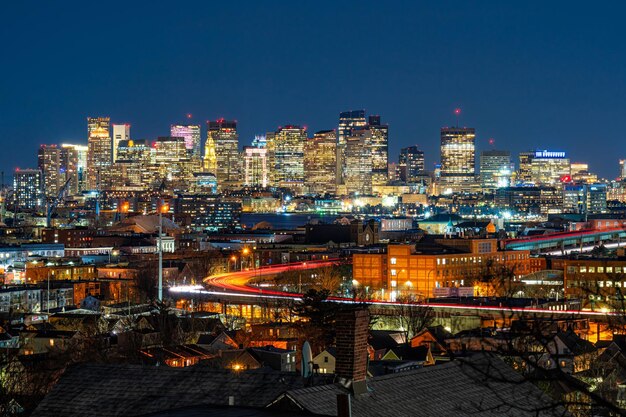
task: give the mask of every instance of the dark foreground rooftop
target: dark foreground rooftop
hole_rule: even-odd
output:
[[[434,416],[529,417],[568,416],[567,412],[539,389],[531,383],[526,381],[501,360],[491,355],[480,355],[464,360],[458,360],[445,364],[434,366],[372,378],[368,380],[369,392],[352,399],[352,416],[357,417],[425,417]],[[337,394],[349,392],[339,384],[325,385],[287,391],[274,404],[280,407],[305,410],[316,414],[336,416]]]
[[[79,416],[108,417],[119,416],[190,416],[207,417],[220,415],[253,417],[288,416],[337,416],[337,395],[350,392],[341,385],[324,383],[320,380],[311,387],[305,387],[303,379],[296,373],[262,372],[235,373],[198,366],[187,368],[150,367],[134,365],[79,365],[69,369],[33,413],[32,417]],[[563,408],[555,403],[534,385],[526,381],[501,360],[494,356],[484,354],[444,364],[367,379],[368,393],[356,396],[352,401],[352,417],[481,416],[543,417],[568,415]]]
[[[106,417],[121,416],[139,416],[190,407],[220,405],[228,405],[231,396],[233,405],[257,408],[263,407],[289,389],[305,386],[299,374],[273,372],[237,373],[198,366],[186,368],[176,368],[133,365],[113,365],[83,364],[68,369],[57,384],[40,404],[32,415],[33,417],[78,416]]]

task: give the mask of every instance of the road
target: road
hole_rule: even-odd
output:
[[[287,264],[282,264],[269,266],[258,268],[219,274],[205,278],[204,282],[207,286],[229,292],[263,295],[270,295],[294,298],[299,298],[301,294],[266,289],[256,286],[248,285],[248,282],[255,278],[267,276],[273,276],[283,272],[291,271],[306,270],[336,265],[339,260],[324,260],[320,261],[310,261]]]
[[[255,278],[266,276],[272,276],[282,272],[298,270],[306,270],[335,265],[340,261],[338,260],[325,260],[323,261],[310,261],[288,264],[274,265],[250,270],[236,271],[214,275],[204,279],[205,285],[187,286],[179,286],[170,288],[170,292],[174,293],[180,296],[199,294],[203,294],[216,297],[233,296],[240,298],[285,300],[284,299],[299,300],[302,294],[266,289],[261,286],[248,285]],[[491,314],[530,313],[552,317],[563,316],[569,317],[576,316],[593,317],[606,319],[610,316],[615,316],[623,314],[604,311],[574,310],[557,310],[533,307],[504,307],[485,305],[451,304],[439,303],[430,301],[427,305],[436,310],[448,312],[478,312]],[[329,297],[329,301],[344,303],[363,303],[374,306],[383,307],[390,307],[404,305],[397,302],[373,300],[356,300],[351,298],[337,297]]]

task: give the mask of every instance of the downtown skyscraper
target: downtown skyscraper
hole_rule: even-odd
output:
[[[386,185],[389,179],[388,168],[388,125],[381,123],[380,116],[369,116],[366,123],[364,121],[364,111],[340,113],[340,127],[346,135],[349,127],[350,134],[346,137],[344,148],[342,152],[342,190],[349,193],[371,194],[375,188]],[[350,114],[358,117],[352,119],[342,118]]]
[[[61,169],[61,160],[60,149],[55,145],[41,145],[38,152],[38,170],[42,173],[43,181],[43,187],[44,193],[47,198],[53,198],[57,195],[62,184]]]
[[[509,151],[493,150],[481,151],[479,163],[481,184],[482,189],[486,191],[492,191],[499,187],[511,186],[510,181],[514,168],[514,167],[511,161],[511,155]]]
[[[112,162],[115,162],[117,159],[117,152],[119,145],[120,141],[127,141],[131,139],[130,134],[130,129],[131,125],[127,123],[125,124],[113,124],[113,131],[112,154]]]
[[[446,127],[441,128],[440,145],[441,167],[441,178],[442,186],[455,190],[460,190],[466,188],[468,184],[475,182],[475,129],[464,127]]]
[[[60,151],[61,166],[62,182],[69,181],[68,188],[69,195],[75,195],[84,190],[86,186],[85,182],[86,175],[88,147],[83,145],[66,144],[62,144]]]
[[[241,163],[239,155],[239,146],[237,128],[237,121],[220,120],[207,122],[207,140],[205,144],[204,167],[205,171],[215,174],[217,179],[219,189],[231,188],[240,185],[240,179]]]
[[[307,133],[306,128],[295,125],[289,125],[278,128],[275,132],[268,132],[266,137],[270,170],[270,181],[273,186],[287,188],[297,192],[302,192],[304,184],[304,148],[307,138]]]
[[[87,187],[91,190],[96,190],[108,185],[111,173],[112,159],[112,143],[110,133],[110,117],[88,117],[88,142],[87,165]]]
[[[359,128],[365,126],[367,122],[365,115],[365,110],[353,110],[349,111],[340,112],[337,134],[337,171],[336,175],[338,184],[343,184],[344,169],[346,161],[345,160],[345,155],[347,140],[352,134],[353,129]]]
[[[184,139],[185,146],[190,155],[196,157],[201,157],[201,130],[200,125],[189,124],[191,125],[170,125],[170,137],[183,137]]]
[[[14,174],[14,182],[13,186],[16,206],[22,209],[35,209],[43,207],[45,202],[44,195],[43,176],[41,170],[29,169],[17,169]]]
[[[306,192],[313,194],[334,194],[336,190],[336,169],[337,147],[337,133],[333,130],[323,130],[315,133],[312,139],[307,139],[304,152],[304,160],[305,180]]]
[[[424,175],[425,167],[424,152],[416,146],[409,146],[411,147],[402,148],[399,157],[398,164],[400,177],[400,181],[413,182],[418,181],[418,177]]]

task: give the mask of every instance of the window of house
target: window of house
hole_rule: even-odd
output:
[[[596,272],[596,268],[594,267],[589,267],[588,269],[588,273],[594,273]]]
[[[609,267],[611,266],[607,267],[606,268],[606,273],[613,273],[613,267]]]
[[[324,356],[324,363],[328,363],[329,361],[329,360],[328,356]]]
[[[597,270],[598,273],[604,273],[604,267],[598,267]]]

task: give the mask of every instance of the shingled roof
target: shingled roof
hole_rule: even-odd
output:
[[[352,401],[352,416],[357,417],[384,417],[391,415],[395,417],[444,416],[519,417],[531,416],[535,417],[560,416],[568,415],[564,409],[556,404],[538,388],[526,381],[501,360],[491,355],[479,355],[468,360],[459,360],[445,364],[371,378],[367,381],[369,392],[355,397]],[[291,390],[282,395],[274,402],[273,406],[282,409],[300,409],[323,415],[337,416],[337,395],[349,391],[339,384],[331,384]]]
[[[173,409],[203,405],[228,405],[231,395],[236,406],[263,407],[288,389],[304,386],[302,378],[297,373],[262,372],[254,373],[236,373],[202,367],[176,368],[133,365],[83,364],[69,368],[52,390],[37,407],[32,417],[55,417],[90,416],[94,417],[137,416]]]

